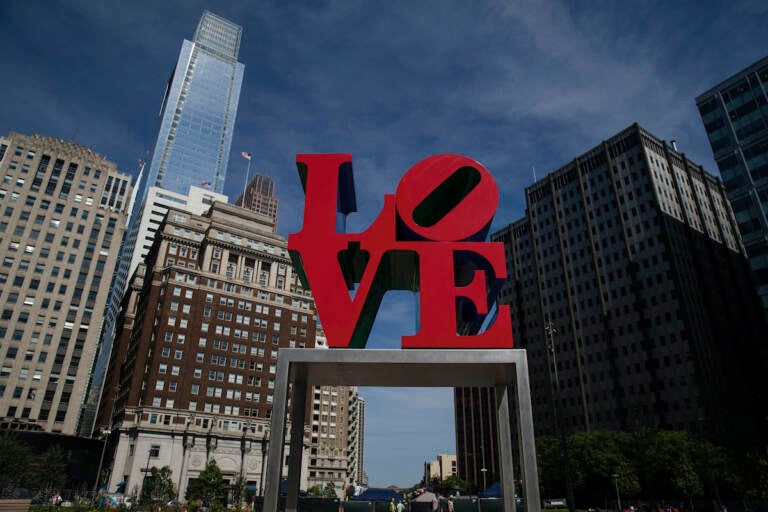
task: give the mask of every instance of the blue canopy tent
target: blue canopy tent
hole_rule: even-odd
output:
[[[479,497],[492,498],[502,498],[502,492],[500,482],[496,482],[484,490],[479,492]]]
[[[288,483],[287,479],[282,479],[280,485],[280,495],[282,496],[286,496],[287,494],[287,483]],[[307,495],[305,490],[300,490],[299,492],[299,496],[303,497]]]
[[[402,495],[390,489],[382,488],[370,488],[359,495],[350,498],[355,501],[382,501],[389,502],[393,497],[396,501],[403,500]]]

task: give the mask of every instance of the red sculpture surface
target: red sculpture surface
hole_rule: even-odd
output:
[[[503,244],[484,242],[498,203],[498,191],[490,173],[478,162],[459,155],[436,155],[418,162],[401,179],[395,195],[387,194],[380,214],[365,232],[350,234],[337,231],[337,220],[356,210],[351,154],[297,154],[297,165],[306,196],[302,230],[289,236],[288,248],[303,284],[311,290],[330,348],[364,348],[384,293],[390,289],[420,291],[420,329],[416,334],[402,337],[402,348],[509,348],[513,346],[509,306],[498,306],[495,318],[489,318],[492,304],[506,275]]]

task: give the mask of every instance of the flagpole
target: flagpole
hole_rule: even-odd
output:
[[[251,158],[249,153],[249,158],[247,158],[247,167],[246,171],[244,187],[243,192],[243,206],[245,206],[246,202],[246,196],[248,183],[250,167],[251,165]]]

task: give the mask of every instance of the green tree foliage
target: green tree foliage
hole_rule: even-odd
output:
[[[572,436],[568,439],[568,447],[571,460],[572,478],[575,492],[592,503],[601,503],[613,493],[617,484],[622,495],[629,498],[636,497],[640,490],[639,480],[632,462],[625,454],[624,448],[630,441],[627,433],[619,432],[598,431],[591,433],[579,433]]]
[[[0,479],[0,498],[10,498],[16,496],[20,487],[26,486],[30,475],[30,465],[32,458],[31,452],[28,446],[18,440],[15,434],[11,432],[5,432],[0,437]]]
[[[237,478],[231,487],[232,491],[232,500],[236,507],[239,507],[242,503],[247,498],[246,494],[246,485],[247,483],[245,478],[241,473]]]
[[[54,445],[41,455],[38,460],[32,473],[35,486],[40,489],[56,489],[63,488],[67,482],[65,450],[59,445]]]
[[[722,491],[735,496],[740,479],[736,477],[738,470],[726,451],[687,432],[649,429],[642,429],[634,432],[602,431],[575,434],[567,438],[571,473],[577,505],[583,507],[592,506],[614,500],[617,486],[623,499],[644,498],[677,498],[689,501],[707,496],[713,498]],[[541,491],[544,498],[565,496],[565,476],[559,448],[559,438],[552,436],[541,436],[536,439]]]
[[[312,497],[321,497],[323,494],[323,490],[321,486],[319,485],[312,485],[307,491],[307,496]]]
[[[323,493],[323,497],[330,498],[337,498],[337,495],[335,489],[335,483],[331,482],[327,482],[324,489]]]
[[[455,494],[458,490],[461,494],[465,494],[469,493],[470,488],[469,484],[455,475],[452,475],[442,481],[441,487],[446,494]]]
[[[198,478],[190,481],[187,491],[186,500],[201,500],[207,493],[213,500],[222,497],[224,491],[225,483],[220,470],[215,460],[211,459],[207,464],[205,468],[200,474]]]
[[[176,491],[171,477],[172,471],[167,465],[160,469],[152,467],[150,471],[150,475],[145,478],[140,499],[140,502],[144,504],[154,502],[159,502],[166,503],[172,500],[176,497]]]
[[[768,501],[768,459],[765,455],[759,454],[753,452],[748,455],[745,467],[745,475],[743,487],[745,493],[754,500]]]

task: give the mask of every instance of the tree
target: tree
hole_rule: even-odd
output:
[[[232,499],[235,507],[239,508],[243,501],[246,497],[246,485],[247,483],[245,478],[241,473],[231,485],[232,493]]]
[[[15,497],[20,487],[26,485],[30,472],[31,451],[27,445],[18,440],[15,434],[11,432],[6,432],[0,436],[0,468],[0,498],[8,498]]]
[[[335,489],[335,483],[329,481],[329,482],[326,483],[323,493],[323,497],[330,498],[337,498],[337,495]]]
[[[201,472],[198,478],[190,481],[187,491],[186,500],[200,500],[206,494],[214,498],[223,496],[225,483],[220,470],[215,460],[211,459],[206,465],[205,469]]]
[[[152,467],[150,471],[150,475],[145,478],[140,502],[144,504],[155,501],[159,501],[163,503],[173,500],[176,496],[176,491],[171,477],[172,471],[167,465],[160,469]]]
[[[458,491],[459,493],[466,494],[469,492],[469,484],[455,475],[451,475],[442,481],[441,487],[446,494],[452,494]]]
[[[34,473],[34,485],[40,489],[55,489],[64,487],[67,481],[65,452],[60,445],[54,445],[41,455],[38,459]]]
[[[323,490],[320,485],[312,485],[307,491],[307,496],[310,497],[321,497],[323,494]]]
[[[617,485],[622,496],[633,497],[639,493],[640,489],[639,479],[631,460],[625,455],[626,433],[613,431],[595,431],[588,433],[576,433],[567,440],[570,458],[574,491],[577,502],[583,504],[603,503],[607,499],[613,499],[613,490]]]

